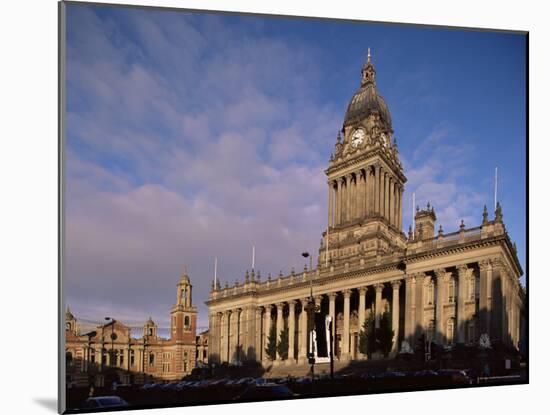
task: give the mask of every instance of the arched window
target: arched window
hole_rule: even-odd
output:
[[[448,302],[452,304],[453,303],[455,302],[455,291],[456,287],[454,279],[451,278],[448,284]]]
[[[430,282],[427,287],[427,291],[426,302],[427,305],[433,305],[434,303],[434,287],[433,282]]]
[[[447,322],[446,332],[446,336],[447,344],[452,344],[454,341],[455,326],[455,322],[454,318],[450,318]]]
[[[190,323],[189,316],[185,316],[184,321],[184,325],[185,329],[189,329]]]
[[[154,365],[155,361],[155,357],[154,353],[150,353],[149,358],[149,365]]]

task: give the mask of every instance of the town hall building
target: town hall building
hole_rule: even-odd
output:
[[[362,69],[360,86],[350,101],[327,168],[328,225],[323,234],[316,268],[262,280],[258,272],[246,273],[244,281],[222,287],[217,280],[206,302],[209,312],[209,363],[256,361],[264,364],[287,365],[301,364],[307,361],[306,305],[312,291],[314,300],[321,310],[333,318],[336,358],[340,361],[367,359],[359,350],[359,336],[366,319],[371,316],[377,328],[383,314],[389,315],[393,332],[393,355],[410,348],[421,338],[440,345],[475,344],[482,338],[517,349],[520,343],[525,294],[519,282],[522,272],[515,246],[508,236],[499,203],[490,219],[486,208],[479,207],[480,225],[468,228],[462,223],[456,231],[446,233],[436,226],[437,215],[435,207],[416,208],[413,228],[403,231],[403,192],[407,179],[400,161],[389,109],[376,87],[376,71],[369,55]],[[277,335],[288,326],[288,355],[285,362],[279,354],[273,362],[266,352],[271,326],[276,328]]]

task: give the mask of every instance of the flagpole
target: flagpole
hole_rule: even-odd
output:
[[[214,266],[215,264],[214,271],[214,283],[216,287],[217,285],[217,257],[215,257],[215,262]]]
[[[255,266],[255,247],[253,244],[252,251],[252,270],[254,270]]]
[[[412,224],[413,234],[413,238],[414,240],[415,230],[415,194],[413,191],[412,200]]]
[[[494,208],[496,211],[497,203],[497,198],[498,180],[498,167],[495,167],[495,174],[494,193]]]

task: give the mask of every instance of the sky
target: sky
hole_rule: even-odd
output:
[[[457,231],[462,218],[467,228],[481,225],[484,204],[493,218],[494,168],[499,166],[498,195],[509,236],[517,243],[519,260],[525,271],[526,245],[526,109],[525,38],[519,34],[325,20],[187,12],[78,4],[67,5],[65,218],[66,222],[66,302],[79,320],[101,322],[106,315],[138,327],[150,316],[162,327],[168,327],[170,308],[175,301],[177,280],[186,267],[193,285],[193,300],[199,309],[199,327],[207,329],[207,300],[214,274],[214,258],[218,256],[218,277],[231,285],[251,268],[252,245],[256,247],[256,266],[263,278],[304,268],[303,251],[313,252],[316,263],[322,230],[326,229],[328,191],[325,173],[350,98],[360,86],[360,74],[369,46],[377,73],[377,88],[388,104],[407,182],[405,186],[403,220],[405,233],[411,221],[413,191],[418,205],[432,204],[445,233]]]

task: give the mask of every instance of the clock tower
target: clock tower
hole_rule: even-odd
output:
[[[406,180],[399,158],[389,110],[385,101],[376,89],[376,73],[369,50],[367,60],[362,69],[360,86],[351,99],[347,108],[342,128],[338,133],[334,152],[331,156],[329,165],[325,172],[328,179],[328,233],[324,231],[319,260],[322,264],[336,265],[360,259],[378,261],[381,257],[403,251],[406,245],[406,238],[402,231],[402,197]]]

